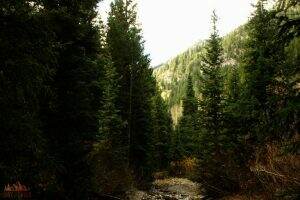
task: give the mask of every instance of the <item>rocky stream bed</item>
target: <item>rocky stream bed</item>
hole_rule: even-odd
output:
[[[164,179],[156,180],[153,184],[152,188],[148,191],[147,192],[143,191],[137,191],[131,192],[129,199],[132,200],[199,200],[203,198],[203,197],[199,192],[199,185],[187,179],[177,178],[167,178],[169,179]]]

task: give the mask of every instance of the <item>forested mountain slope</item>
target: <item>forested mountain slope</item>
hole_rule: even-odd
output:
[[[171,144],[171,172],[182,177],[182,172],[189,178],[194,178],[205,190],[206,195],[214,199],[238,193],[244,197],[237,199],[299,199],[299,168],[299,107],[299,91],[300,35],[300,2],[291,0],[278,0],[272,9],[266,4],[271,1],[261,0],[254,6],[255,10],[247,23],[221,39],[216,25],[218,18],[214,11],[212,15],[212,32],[206,41],[199,43],[155,70],[154,74],[159,82],[163,97],[167,100],[174,119],[174,131]],[[185,166],[194,166],[196,170],[187,171]],[[290,181],[293,177],[297,182]]]
[[[112,0],[106,24],[97,19],[97,5],[101,0],[70,1],[62,0],[7,0],[0,3],[0,188],[0,199],[36,199],[53,200],[126,199],[131,191],[150,190],[150,198],[153,189],[155,198],[184,199],[196,195],[198,182],[206,199],[222,199],[230,195],[243,195],[247,199],[269,200],[300,199],[300,127],[300,67],[300,0],[277,0],[274,9],[266,8],[267,0],[259,0],[248,23],[222,38],[218,35],[217,14],[212,12],[212,31],[208,40],[201,42],[154,71],[159,83],[159,90],[150,65],[150,60],[145,51],[143,35],[138,20],[137,6],[133,0]],[[182,103],[182,116],[174,129],[169,109],[173,112],[173,119],[178,120]],[[195,184],[185,179],[167,179],[158,182],[154,180],[174,176],[191,179]],[[168,100],[168,106],[161,96]],[[181,191],[178,195],[173,191]]]
[[[159,66],[154,69],[154,74],[156,78],[162,93],[163,98],[167,101],[172,114],[173,121],[176,123],[181,115],[182,110],[181,105],[181,101],[184,97],[188,74],[190,74],[192,78],[195,92],[198,98],[200,94],[199,90],[200,84],[199,78],[201,74],[200,68],[202,57],[204,50],[205,41],[200,41],[192,47],[187,50],[181,54],[171,59],[165,63]],[[228,67],[225,66],[233,66],[238,63],[244,48],[244,46],[246,35],[245,26],[241,26],[236,29],[227,35],[223,37],[222,44],[223,42],[224,60],[224,74],[225,76]]]

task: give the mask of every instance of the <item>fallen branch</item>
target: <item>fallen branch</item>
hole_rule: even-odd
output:
[[[268,172],[265,168],[261,167],[262,168],[255,168],[253,169],[252,167],[251,171],[254,171],[259,173],[260,172],[275,176],[285,180],[289,181],[289,179],[293,179],[297,184],[300,184],[299,180],[296,178],[290,177],[277,173],[269,171]]]

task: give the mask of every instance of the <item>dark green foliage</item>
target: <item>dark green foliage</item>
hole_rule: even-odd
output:
[[[194,156],[198,146],[196,142],[198,141],[197,134],[198,136],[197,128],[196,119],[197,121],[196,115],[185,115],[187,116],[182,116],[180,120],[178,125],[176,127],[174,139],[174,145],[172,151],[173,156],[172,154],[174,160],[179,160],[185,157],[192,157]]]
[[[243,59],[245,75],[247,82],[245,86],[243,94],[243,98],[250,106],[251,110],[249,110],[248,123],[252,127],[260,121],[265,126],[257,127],[258,128],[262,128],[261,130],[257,130],[258,133],[267,132],[266,128],[269,127],[269,122],[268,116],[271,111],[268,103],[269,95],[267,89],[268,85],[270,85],[272,77],[274,76],[274,70],[275,64],[273,59],[272,61],[273,50],[275,49],[269,41],[270,35],[275,33],[272,31],[271,16],[269,12],[264,8],[263,2],[260,1],[256,6],[256,10],[253,17],[247,26],[248,32],[249,37],[247,43],[246,52]]]
[[[43,131],[42,109],[42,99],[49,95],[49,82],[53,76],[56,57],[54,35],[48,28],[45,23],[46,19],[43,13],[36,11],[35,7],[30,5],[27,1],[5,1],[1,3],[0,22],[1,26],[0,37],[0,114],[0,183],[0,187],[3,188],[4,184],[20,181],[25,184],[30,186],[35,194],[41,189],[38,183],[51,181],[49,177],[45,177],[49,169],[48,155],[45,151],[47,147],[46,137]]]
[[[155,69],[155,74],[172,111],[172,119],[177,119],[181,112],[175,109],[184,95],[188,84],[187,76],[192,71],[192,78],[195,88],[196,96],[200,98],[199,114],[197,118],[198,132],[193,134],[200,140],[194,140],[193,144],[199,147],[197,155],[199,161],[198,178],[209,194],[213,196],[223,195],[243,189],[247,191],[262,191],[261,186],[266,183],[261,182],[253,172],[257,160],[260,155],[255,154],[256,149],[263,149],[266,143],[279,143],[286,140],[289,145],[284,149],[289,149],[289,154],[295,153],[295,149],[299,146],[295,134],[299,128],[299,34],[299,2],[280,0],[272,8],[266,9],[264,4],[268,1],[259,1],[255,7],[255,11],[249,22],[223,38],[222,45],[224,50],[222,54],[220,40],[214,33],[205,44],[209,47],[205,49],[202,43],[175,58],[159,68]],[[177,131],[173,138],[173,160],[179,159],[187,153],[184,145],[188,144]],[[183,123],[191,126],[185,126],[184,131],[191,130],[193,118],[187,119],[183,111],[183,115],[180,119],[177,127],[181,127]],[[273,192],[267,191],[272,196]],[[204,53],[204,57],[199,56]],[[199,67],[202,63],[207,63]]]
[[[120,112],[116,107],[117,102],[116,101],[119,90],[118,79],[113,65],[108,61],[105,67],[105,75],[103,83],[102,105],[99,111],[99,124],[100,122],[99,130],[93,150],[90,154],[90,165],[92,166],[94,178],[92,178],[94,181],[93,187],[94,191],[104,194],[114,194],[123,193],[128,190],[132,180],[131,181],[128,165],[128,146],[124,146],[121,139],[122,135],[123,123],[121,119]]]
[[[128,147],[120,144],[121,140],[118,139],[122,137],[122,133],[123,123],[120,117],[119,110],[116,109],[116,101],[117,95],[119,91],[118,81],[115,70],[113,66],[108,64],[105,68],[105,78],[103,95],[102,106],[101,110],[99,112],[99,118],[100,124],[99,131],[99,135],[97,135],[97,138],[102,139],[108,139],[111,143],[111,148],[115,155],[112,161],[117,164],[123,167],[126,163],[127,158],[126,152]]]
[[[148,186],[154,172],[167,170],[172,160],[175,168],[198,160],[197,177],[209,196],[216,198],[235,192],[268,192],[269,198],[297,198],[298,181],[283,182],[273,175],[272,170],[285,171],[280,177],[292,177],[296,174],[294,169],[289,169],[285,162],[296,166],[295,158],[299,147],[299,80],[300,46],[299,29],[300,3],[295,0],[278,0],[272,8],[266,9],[264,0],[259,0],[249,22],[221,39],[216,28],[217,16],[213,14],[213,32],[208,40],[197,45],[154,71],[159,82],[158,87],[152,73],[149,57],[145,54],[142,33],[137,22],[136,5],[130,0],[116,0],[112,3],[106,31],[103,24],[95,23],[97,0],[78,1],[74,0],[6,0],[1,2],[0,11],[0,190],[8,183],[20,182],[30,188],[34,199],[88,199],[94,194],[122,195],[134,185],[141,187]],[[169,109],[177,126],[174,132]],[[262,167],[271,171],[266,174]],[[272,182],[267,186],[264,180]]]
[[[151,159],[149,164],[153,165],[153,168],[157,171],[162,170],[166,170],[169,166],[169,164],[171,160],[171,154],[170,150],[171,146],[171,136],[173,132],[172,124],[172,120],[166,104],[162,98],[159,92],[157,92],[153,99],[153,104],[152,115],[153,125],[152,127],[153,129],[151,145],[153,147],[151,148],[152,154],[151,152],[152,159]]]
[[[170,122],[151,118],[155,115],[155,118],[159,117],[156,112],[163,112],[162,108],[154,107],[158,103],[155,96],[153,106],[153,98],[156,94],[156,84],[152,75],[152,71],[149,67],[150,62],[148,57],[144,52],[144,47],[140,29],[136,23],[136,16],[135,5],[130,1],[116,0],[111,6],[111,11],[108,20],[108,26],[107,39],[108,49],[111,55],[117,74],[120,78],[119,81],[120,89],[118,94],[116,107],[120,112],[121,118],[125,125],[122,131],[122,138],[119,138],[124,146],[128,146],[128,163],[131,169],[133,169],[137,182],[145,182],[152,177],[153,168],[156,164],[151,165],[153,158],[152,154],[154,149],[159,148],[161,153],[163,147],[160,147],[160,143],[165,141],[166,134],[166,130],[161,130],[162,141],[151,140],[158,137],[158,131],[164,128]],[[163,164],[156,161],[159,168],[167,164]],[[165,156],[156,151],[156,156]],[[157,143],[153,148],[152,141]],[[165,115],[164,120],[169,120]]]
[[[4,1],[1,5],[0,21],[1,25],[0,38],[1,42],[0,97],[1,124],[0,133],[0,186],[19,181],[32,189],[33,198],[48,199],[88,199],[91,193],[124,193],[132,183],[132,174],[139,183],[151,180],[153,170],[162,170],[168,168],[169,160],[170,132],[172,132],[172,123],[166,107],[156,88],[156,84],[149,66],[150,61],[144,50],[141,32],[136,23],[135,5],[130,1],[117,0],[112,4],[112,8],[108,21],[107,36],[103,25],[95,23],[97,0],[77,1],[47,1],[22,1]]]
[[[288,63],[286,47],[290,40],[288,35],[282,34],[281,29],[282,22],[277,16],[278,11],[274,10],[266,10],[264,7],[264,1],[260,1],[256,6],[256,10],[253,17],[250,21],[247,26],[249,37],[242,65],[244,70],[246,82],[244,83],[241,104],[249,104],[249,110],[244,113],[243,117],[247,118],[249,129],[252,129],[252,136],[255,140],[262,141],[273,138],[282,138],[284,132],[289,133],[290,128],[285,127],[283,124],[290,124],[297,119],[293,117],[298,114],[288,112],[290,106],[288,102],[293,102],[296,95],[295,90],[295,85],[294,81],[298,73],[294,65]],[[287,118],[281,115],[283,110],[288,111],[285,113]],[[283,122],[284,118],[288,121]],[[258,122],[261,125],[257,126]],[[296,106],[297,104],[291,103]]]
[[[101,59],[99,59],[100,49],[98,28],[91,24],[96,14],[94,10],[97,1],[86,1],[80,5],[74,2],[32,1],[8,1],[1,5],[1,42],[1,62],[1,103],[1,134],[1,151],[6,158],[0,159],[4,161],[1,171],[1,185],[20,181],[32,189],[35,197],[37,194],[35,189],[39,188],[48,193],[60,193],[61,198],[86,198],[88,194],[90,173],[86,158],[87,153],[90,149],[89,144],[95,137],[98,131],[98,111],[101,91],[100,87]]]
[[[135,172],[143,176],[143,167],[146,166],[147,158],[146,152],[148,147],[147,140],[147,132],[149,133],[150,128],[146,120],[151,115],[145,116],[145,104],[150,103],[150,99],[146,97],[148,91],[145,91],[146,96],[138,96],[137,90],[143,89],[144,80],[142,74],[145,76],[145,71],[148,67],[148,58],[143,55],[143,48],[141,45],[139,29],[135,25],[136,12],[129,6],[132,6],[131,2],[125,2],[121,0],[111,4],[111,11],[108,20],[108,26],[107,41],[108,47],[116,68],[117,74],[121,77],[119,81],[120,89],[117,101],[118,102],[117,107],[121,112],[121,118],[126,123],[122,131],[124,137],[120,138],[124,146],[127,146],[128,165],[134,168]]]
[[[206,129],[202,130],[201,135],[206,139],[200,145],[200,158],[199,162],[200,170],[200,177],[209,192],[214,195],[219,194],[223,195],[227,193],[240,189],[239,184],[251,179],[252,172],[249,168],[248,163],[254,158],[254,149],[264,145],[268,141],[280,141],[295,134],[295,124],[297,120],[297,103],[287,103],[294,102],[297,95],[294,91],[296,85],[292,83],[297,73],[293,65],[289,65],[287,61],[287,49],[284,41],[289,41],[288,36],[280,33],[282,24],[276,16],[278,12],[273,9],[267,11],[264,7],[264,1],[259,1],[253,16],[246,26],[247,35],[247,39],[243,45],[244,49],[242,54],[242,59],[238,59],[238,65],[225,69],[227,76],[223,93],[224,101],[221,101],[222,124],[219,134],[213,139],[208,136],[212,133]],[[288,73],[290,70],[294,72],[294,76]],[[206,90],[202,94],[205,100]],[[214,118],[214,114],[207,115]],[[238,176],[237,174],[243,174],[243,177]],[[218,84],[212,84],[217,88]],[[205,158],[203,163],[201,156]],[[284,111],[286,115],[281,115]],[[215,123],[212,127],[217,127]],[[258,185],[261,183],[256,180]],[[214,105],[217,101],[213,101]],[[292,106],[294,111],[290,109]]]
[[[203,117],[203,124],[206,129],[213,135],[218,135],[220,131],[221,117],[221,104],[222,96],[221,98],[222,90],[222,77],[220,72],[221,65],[223,61],[222,54],[221,38],[218,35],[216,27],[217,17],[214,12],[212,17],[213,27],[213,31],[211,35],[206,47],[206,51],[203,57],[203,63],[201,67],[202,73],[202,84],[203,84],[201,89],[202,97],[200,104]]]
[[[300,20],[300,2],[294,1],[278,1],[278,6],[274,13],[276,25],[276,34],[274,40],[280,48],[275,58],[278,63],[275,70],[275,75],[272,81],[272,86],[277,91],[272,95],[275,96],[271,99],[276,108],[275,114],[276,119],[272,125],[275,130],[275,136],[280,138],[287,137],[293,137],[295,130],[299,129],[299,124],[295,123],[299,118],[299,86],[296,85],[299,84],[299,61],[300,56],[299,51],[300,31],[299,26]]]
[[[187,82],[186,95],[184,99],[183,100],[183,116],[192,115],[193,115],[197,112],[198,108],[197,98],[196,100],[195,95],[195,93],[193,87],[192,78],[189,74]]]
[[[225,160],[224,158],[226,150],[226,146],[230,140],[223,130],[224,115],[223,110],[224,105],[223,100],[223,78],[221,74],[221,68],[223,61],[221,39],[218,35],[216,25],[217,21],[217,17],[214,11],[212,17],[213,29],[210,38],[207,43],[206,47],[206,51],[203,57],[203,63],[201,67],[202,71],[202,89],[201,87],[202,98],[200,101],[200,117],[199,121],[201,130],[198,154],[199,163],[199,170],[198,170],[200,182],[205,186],[208,194],[223,194],[230,190],[234,190],[235,188],[225,172]]]
[[[100,104],[100,94],[101,90],[99,81],[102,73],[103,63],[99,60],[100,48],[100,40],[98,28],[92,24],[92,20],[96,15],[95,8],[97,1],[94,0],[90,1],[79,2],[71,1],[62,1],[58,2],[48,1],[44,1],[45,10],[48,12],[50,23],[49,25],[55,34],[57,43],[59,44],[57,60],[57,69],[51,85],[52,89],[55,93],[53,101],[53,106],[49,112],[46,123],[46,131],[50,145],[49,149],[52,155],[61,165],[57,171],[58,181],[62,195],[72,199],[82,199],[86,198],[91,184],[90,180],[92,175],[87,160],[87,155],[98,132],[98,112]]]
[[[198,104],[193,87],[192,78],[189,74],[188,78],[185,99],[184,97],[182,105],[183,109],[183,114],[176,128],[175,133],[173,140],[172,156],[173,160],[179,160],[185,157],[191,157],[195,156],[196,149],[197,145],[196,143],[197,139],[197,118]]]

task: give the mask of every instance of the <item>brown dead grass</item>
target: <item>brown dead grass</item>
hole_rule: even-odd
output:
[[[256,154],[256,159],[250,164],[250,168],[252,172],[253,172],[264,187],[264,189],[270,193],[275,193],[277,190],[292,186],[300,186],[300,155],[282,154],[279,144],[267,144],[265,148],[257,151]]]
[[[263,200],[282,199],[274,196],[282,191],[292,188],[300,188],[300,155],[296,154],[284,153],[281,148],[287,144],[283,142],[279,143],[269,143],[264,146],[259,148],[255,151],[254,158],[250,161],[248,166],[250,170],[249,172],[252,173],[252,178],[246,181],[240,182],[240,188],[242,189],[239,194],[233,195],[223,198],[223,200]],[[293,142],[299,142],[299,137],[295,137]]]
[[[171,170],[170,170],[173,175],[180,176],[188,177],[192,176],[195,172],[197,168],[197,159],[192,157],[187,157],[183,159],[178,161],[171,162]]]

